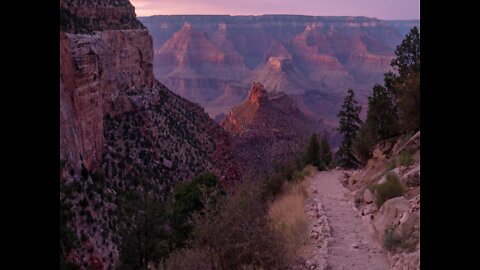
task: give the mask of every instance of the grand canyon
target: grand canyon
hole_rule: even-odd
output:
[[[147,28],[153,37],[154,57],[153,67],[155,76],[170,89],[185,98],[202,106],[211,117],[220,121],[232,107],[238,105],[246,98],[249,87],[253,81],[262,83],[268,91],[282,91],[292,96],[297,102],[303,112],[320,120],[331,129],[337,126],[336,113],[348,88],[352,88],[357,92],[360,103],[365,106],[374,84],[383,82],[383,74],[390,70],[390,63],[393,58],[395,48],[412,26],[419,26],[419,20],[388,21],[364,17],[330,17],[287,15],[241,16],[189,16],[162,16],[138,17]]]
[[[218,15],[162,15],[139,17],[129,0],[60,0],[59,64],[60,72],[59,92],[60,226],[60,269],[163,269],[420,269],[420,163],[419,84],[420,77],[419,20],[382,20],[366,17],[283,15],[240,16]],[[406,55],[410,57],[406,68],[402,69],[397,61]],[[344,160],[349,158],[354,161],[350,167]]]

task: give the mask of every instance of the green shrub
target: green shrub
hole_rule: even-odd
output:
[[[86,168],[82,162],[81,169],[81,175],[83,180],[87,180],[89,175],[89,171]]]
[[[104,185],[105,183],[105,178],[104,174],[102,170],[99,170],[92,174],[91,175],[92,181],[97,184]]]
[[[262,202],[260,189],[258,185],[246,183],[238,187],[234,195],[226,197],[224,201],[215,207],[209,206],[194,215],[194,226],[192,242],[192,248],[207,251],[210,265],[207,269],[241,269],[241,265],[253,265],[258,269],[262,267],[269,269],[283,269],[286,265],[285,251],[281,236],[273,229],[267,216],[266,205]]]
[[[386,177],[386,181],[381,184],[374,184],[375,203],[379,209],[383,203],[388,200],[397,197],[402,196],[405,191],[405,189],[401,183],[397,175],[393,173],[389,173]]]
[[[312,134],[306,151],[304,154],[304,164],[310,164],[316,167],[320,170],[325,170],[325,165],[321,158],[320,150],[321,150],[320,144],[318,139],[318,135],[316,133]]]
[[[393,227],[389,227],[385,229],[385,230],[383,238],[383,248],[388,251],[393,251],[399,248],[403,245],[403,237],[397,233],[395,233],[395,231]]]
[[[356,155],[359,159],[362,164],[366,165],[371,156],[371,152],[372,148],[377,142],[375,139],[371,129],[366,125],[365,125],[360,128],[353,142],[353,148]]]
[[[217,176],[210,172],[206,172],[197,176],[191,181],[181,183],[175,190],[173,194],[174,200],[172,207],[172,223],[173,235],[172,244],[177,247],[182,247],[189,236],[191,231],[191,225],[189,221],[190,217],[193,213],[202,209],[204,205],[203,205],[202,200],[205,196],[209,197],[211,195],[224,195],[225,193],[223,187],[219,181]],[[214,200],[217,198],[211,198]]]
[[[265,179],[262,184],[262,200],[265,201],[271,200],[281,192],[283,184],[287,180],[279,173],[274,173]]]
[[[408,166],[412,164],[413,162],[413,156],[410,152],[406,151],[405,151],[398,155],[397,160],[399,166]]]
[[[303,180],[305,176],[303,171],[301,171],[295,170],[292,175],[292,180],[295,182],[299,182]]]
[[[315,171],[318,169],[314,166],[312,165],[308,165],[301,170],[295,170],[292,175],[292,180],[295,182],[299,182],[303,181],[306,177],[310,175]]]
[[[392,161],[394,162],[391,162],[387,165],[386,170],[386,172],[389,172],[397,167],[396,164],[396,162]]]
[[[416,247],[419,240],[418,237],[414,236],[407,237],[399,232],[395,232],[395,228],[392,226],[388,226],[385,230],[383,238],[383,248],[388,251],[397,251],[404,250],[408,252],[414,251]]]

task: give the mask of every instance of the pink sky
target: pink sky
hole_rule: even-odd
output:
[[[420,19],[420,0],[130,0],[135,7],[137,16],[164,15],[189,14],[202,14],[207,15],[218,14],[241,15],[284,14],[316,15],[321,16],[360,16],[375,17],[381,19]]]

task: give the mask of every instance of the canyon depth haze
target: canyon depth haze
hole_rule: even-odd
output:
[[[338,138],[334,130],[338,125],[336,114],[348,88],[356,90],[361,105],[365,108],[373,85],[377,83],[383,83],[383,75],[391,69],[390,63],[393,58],[395,48],[413,26],[419,26],[419,20],[388,21],[364,17],[329,17],[290,15],[275,15],[253,16],[176,15],[162,16],[138,17],[152,35],[154,51],[153,67],[156,78],[174,92],[203,107],[212,118],[219,122],[227,115],[231,108],[241,103],[246,97],[251,84],[255,81],[262,83],[267,91],[282,91],[292,96],[305,114],[322,121],[323,125],[332,135],[332,143],[338,145]]]

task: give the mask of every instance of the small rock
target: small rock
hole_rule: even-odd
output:
[[[356,243],[352,244],[352,247],[356,249],[360,248],[358,247],[360,246]]]
[[[374,198],[374,197],[372,193],[369,189],[365,189],[365,191],[363,195],[363,200],[368,204],[372,203]]]

